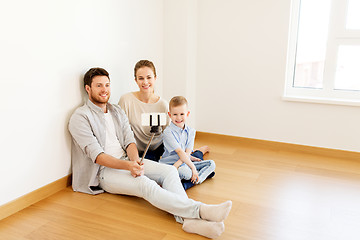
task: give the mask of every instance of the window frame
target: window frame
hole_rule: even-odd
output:
[[[284,92],[283,95],[283,100],[323,103],[360,106],[360,91],[356,90],[338,90],[334,89],[335,78],[338,49],[340,45],[353,45],[360,46],[360,30],[346,30],[346,14],[349,2],[349,0],[331,0],[331,5],[329,27],[326,50],[326,55],[324,68],[323,87],[318,89],[310,88],[294,87],[293,84],[294,79],[297,44],[297,38],[299,22],[300,8],[301,0],[291,0],[291,8],[287,56],[287,61]]]

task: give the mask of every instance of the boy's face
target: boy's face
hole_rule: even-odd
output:
[[[168,113],[170,118],[175,125],[183,129],[185,125],[186,120],[190,113],[187,108],[187,105],[185,104],[174,107],[171,107],[170,112]]]

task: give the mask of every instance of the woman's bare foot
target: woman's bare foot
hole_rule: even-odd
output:
[[[206,144],[205,146],[203,146],[197,149],[198,150],[202,152],[203,154],[204,155],[209,152],[210,149],[209,148]]]

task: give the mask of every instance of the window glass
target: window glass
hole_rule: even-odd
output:
[[[324,65],[326,54],[326,45],[327,41],[330,11],[331,0],[301,0],[300,9],[296,55],[295,64],[296,64],[295,69],[293,85],[294,87],[317,88],[322,88],[323,82]]]
[[[340,45],[338,52],[337,65],[335,79],[335,84],[334,88],[338,90],[360,90],[360,69],[359,65],[360,61],[360,45]]]
[[[346,26],[347,29],[351,29],[360,30],[360,1],[358,0],[349,0],[348,7]]]
[[[337,104],[356,105],[360,107],[360,0],[292,0],[292,2],[289,37],[289,46],[284,99],[294,101],[305,101]]]

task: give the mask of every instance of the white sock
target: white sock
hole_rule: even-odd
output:
[[[200,219],[184,219],[184,221],[182,229],[187,232],[192,233],[198,234],[204,236],[208,238],[215,238],[220,236],[224,231],[225,227],[223,222],[213,222]]]
[[[201,219],[208,220],[208,221],[221,222],[225,220],[229,213],[231,209],[232,205],[232,200],[231,202],[230,200],[223,203],[217,205],[213,205],[203,204],[200,206],[200,215]]]

